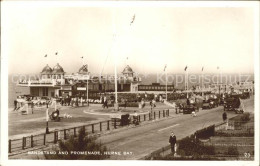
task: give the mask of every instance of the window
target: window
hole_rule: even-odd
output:
[[[48,88],[43,88],[43,96],[48,96]]]

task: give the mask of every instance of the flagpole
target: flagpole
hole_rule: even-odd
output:
[[[219,89],[219,95],[220,93],[221,88],[220,87],[222,83],[222,76],[220,68],[219,69],[219,81],[220,79],[219,84],[220,82]]]
[[[117,55],[116,48],[117,50],[116,46],[117,38],[116,40],[117,35],[116,28],[116,23],[115,16],[116,18],[115,11],[113,11],[113,34],[114,42],[113,40],[114,44],[113,50],[114,58],[114,73],[115,77],[114,75],[115,89],[115,110],[118,110],[118,105],[117,100],[118,102],[117,89],[117,57],[116,53]]]
[[[217,89],[219,92],[220,94],[220,90],[219,79],[220,75],[219,74],[219,65],[217,68],[218,72],[217,76],[218,74],[217,79],[217,88],[219,89]]]
[[[167,84],[168,80],[167,75],[167,65],[165,65],[165,69],[166,79],[166,102],[167,100]]]
[[[188,66],[186,66],[184,70],[185,70],[185,88],[187,92],[187,99],[188,97],[188,69],[187,71]]]
[[[204,67],[202,69],[202,96],[204,96],[204,77],[203,73]]]
[[[47,54],[43,57],[47,59],[45,60],[46,62],[44,63],[48,64],[48,58]]]
[[[59,63],[58,60],[58,55],[57,57],[58,53],[58,52],[55,53],[56,57],[56,59],[57,65]]]
[[[187,99],[188,97],[188,70],[186,68],[186,86],[187,90],[186,88],[187,92]]]

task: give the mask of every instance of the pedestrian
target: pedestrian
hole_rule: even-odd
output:
[[[143,97],[141,100],[141,105],[143,109],[145,106],[145,102]]]
[[[83,104],[83,97],[81,97],[80,102],[81,102],[81,106],[85,106]]]
[[[188,97],[186,101],[187,105],[190,105],[190,101]]]
[[[227,119],[227,115],[225,111],[224,112],[222,115],[223,120],[225,123]]]
[[[175,151],[176,137],[174,134],[174,132],[172,132],[170,138],[169,137],[169,142],[171,146],[171,151],[174,155]]]
[[[76,98],[76,104],[75,104],[77,108],[79,105],[79,101],[77,96]]]
[[[133,124],[138,125],[139,124],[138,119],[138,115],[136,111],[134,111],[133,118]]]
[[[16,111],[17,107],[17,102],[18,104],[17,99],[15,99],[14,102],[14,111]]]
[[[104,98],[104,108],[108,108],[108,102],[106,96]]]
[[[32,113],[33,115],[34,107],[34,103],[32,101],[31,105]]]
[[[154,98],[152,101],[153,107],[156,107],[156,100]]]
[[[147,96],[148,98],[146,91],[145,93],[145,99],[147,99]]]
[[[69,95],[67,98],[67,106],[70,106],[71,102],[71,97]]]
[[[73,107],[74,102],[74,98],[71,98],[70,103],[71,107]]]

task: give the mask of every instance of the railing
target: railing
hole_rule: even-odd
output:
[[[87,133],[91,134],[95,134],[100,133],[103,131],[108,131],[113,130],[125,127],[120,124],[118,120],[119,119],[113,119],[111,120],[103,121],[91,124],[75,127],[60,130],[56,130],[52,131],[48,134],[42,134],[27,136],[20,139],[9,139],[8,144],[8,153],[18,152],[24,150],[36,147],[43,146],[50,144],[54,144],[58,143],[58,141],[62,140],[66,140],[70,138],[71,136],[76,137],[77,137],[79,130],[83,128]],[[168,117],[169,115],[169,109],[165,109],[167,110],[158,111],[154,111],[153,114],[149,113],[150,114],[144,114],[138,115],[138,121],[141,122]]]

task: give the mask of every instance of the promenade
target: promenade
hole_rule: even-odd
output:
[[[125,127],[102,134],[99,136],[98,141],[107,146],[111,155],[110,159],[115,160],[134,160],[142,158],[148,155],[154,151],[159,149],[164,146],[168,145],[168,141],[171,131],[174,131],[178,140],[193,133],[197,130],[201,129],[207,126],[218,123],[222,121],[223,106],[208,110],[201,110],[197,113],[198,117],[193,117],[189,114],[176,114],[174,110],[170,110],[170,117],[144,122],[140,125],[135,127],[136,126]],[[36,159],[40,158],[44,159],[42,155],[35,155],[21,154],[19,155],[12,156],[9,158],[24,159]],[[253,108],[254,102],[252,98],[244,101],[246,112],[254,112]],[[231,110],[228,114],[228,118],[230,118],[237,115],[233,112]],[[50,146],[46,147],[42,147],[42,149],[50,149]],[[95,116],[93,115],[85,114],[88,116]],[[162,106],[163,108],[167,108],[167,106]]]

